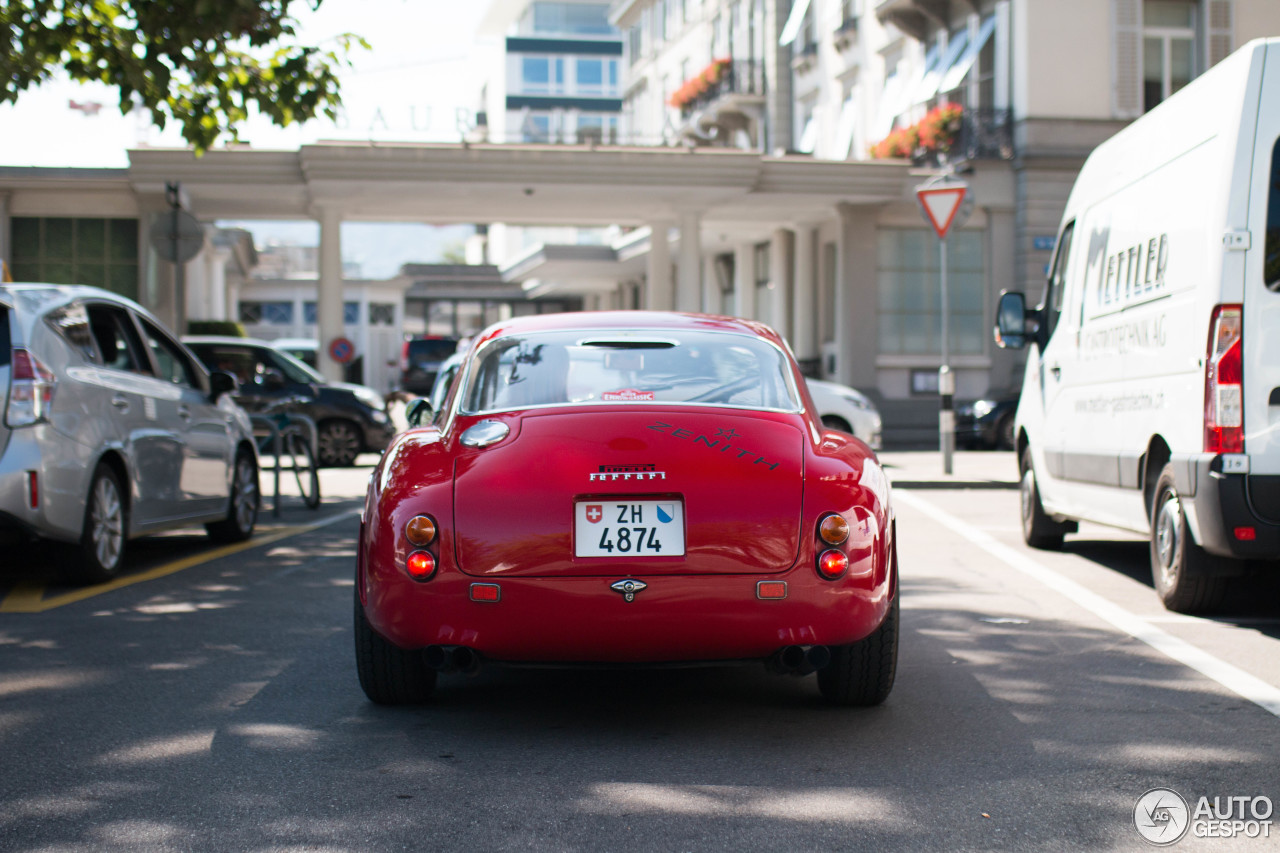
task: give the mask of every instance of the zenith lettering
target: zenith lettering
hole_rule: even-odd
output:
[[[678,439],[692,440],[694,444],[700,444],[718,452],[727,453],[737,458],[742,459],[752,456],[756,457],[751,463],[762,465],[772,470],[776,470],[779,463],[767,461],[764,457],[748,449],[733,445],[725,436],[729,434],[737,436],[733,431],[720,430],[718,435],[714,437],[694,433],[687,429],[681,428],[662,422],[657,422],[646,427],[651,430],[657,431]]]

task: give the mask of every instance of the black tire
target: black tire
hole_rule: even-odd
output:
[[[830,647],[831,657],[829,664],[816,672],[820,694],[829,702],[843,706],[873,706],[881,704],[890,694],[895,680],[899,638],[899,600],[896,594],[883,621],[872,634],[860,641],[845,645]]]
[[[996,449],[1005,450],[1013,450],[1016,446],[1015,442],[1014,429],[1015,422],[1014,415],[1011,413],[1002,418],[999,423],[996,430],[996,441],[995,445]]]
[[[426,665],[422,651],[406,651],[387,641],[373,629],[366,616],[357,591],[354,600],[354,627],[357,670],[360,684],[367,697],[374,703],[385,705],[422,704],[432,696],[437,680],[437,672]]]
[[[227,516],[224,520],[205,525],[209,537],[218,542],[231,543],[247,540],[253,535],[261,499],[257,466],[251,453],[240,451],[236,457]]]
[[[341,420],[331,420],[320,424],[317,430],[317,446],[319,462],[322,467],[350,467],[362,449],[363,444],[358,428],[351,421]]]
[[[1223,559],[1209,554],[1193,541],[1176,489],[1172,464],[1166,464],[1156,484],[1152,507],[1150,553],[1153,581],[1157,593],[1167,610],[1182,613],[1195,613],[1214,609],[1221,604],[1227,590],[1227,578],[1213,574],[1217,563]]]
[[[315,509],[319,507],[321,501],[318,471],[309,441],[300,432],[291,432],[285,438],[285,450],[301,497],[308,508]]]
[[[1031,449],[1028,445],[1023,451],[1020,463],[1021,477],[1020,500],[1021,527],[1024,540],[1031,547],[1044,550],[1057,550],[1061,549],[1066,528],[1065,524],[1055,521],[1045,513],[1040,498],[1032,461]]]
[[[107,464],[99,462],[91,479],[80,541],[69,551],[68,570],[76,579],[88,583],[100,583],[115,579],[123,565],[128,526],[128,509],[119,475]]]

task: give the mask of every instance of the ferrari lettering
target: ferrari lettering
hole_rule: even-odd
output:
[[[742,437],[733,430],[718,429],[715,437],[702,434],[696,434],[687,429],[663,422],[656,422],[647,428],[681,440],[691,440],[693,444],[703,446],[710,450],[726,454],[739,459],[750,459],[752,464],[763,465],[771,470],[777,470],[778,463],[769,461],[763,456],[752,450],[729,443],[729,437]]]

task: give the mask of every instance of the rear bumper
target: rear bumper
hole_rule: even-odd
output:
[[[764,659],[785,645],[842,645],[865,638],[883,622],[890,600],[890,583],[881,573],[877,584],[872,576],[827,582],[806,567],[780,575],[700,576],[661,576],[641,578],[647,585],[629,602],[610,585],[626,576],[484,580],[450,570],[423,584],[375,571],[376,581],[366,580],[362,594],[370,622],[380,634],[401,648],[424,648],[431,645],[466,646],[490,660],[505,662],[636,664]],[[757,581],[788,581],[787,599],[763,600],[756,597]],[[472,583],[500,586],[500,601],[471,601]]]
[[[1198,454],[1187,458],[1174,459],[1178,490],[1188,508],[1189,519],[1198,535],[1199,544],[1208,552],[1219,556],[1242,559],[1280,559],[1280,524],[1269,521],[1256,512],[1251,494],[1263,485],[1263,481],[1280,479],[1255,475],[1222,473],[1222,456]],[[1252,528],[1254,539],[1240,538],[1235,534],[1239,528]]]

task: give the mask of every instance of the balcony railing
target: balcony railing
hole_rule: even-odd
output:
[[[687,117],[696,111],[704,109],[719,99],[732,95],[764,95],[766,82],[763,63],[756,60],[734,60],[727,64],[718,81],[708,85],[705,89],[680,106],[682,117]]]
[[[961,127],[949,157],[951,161],[986,159],[1011,160],[1014,155],[1013,132],[1013,113],[1011,109],[973,108],[965,110]]]

